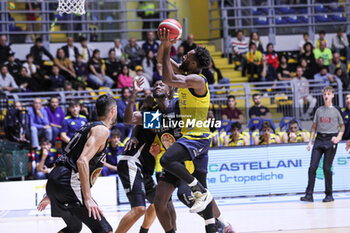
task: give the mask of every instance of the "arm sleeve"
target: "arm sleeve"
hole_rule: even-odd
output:
[[[43,51],[46,56],[48,56],[51,61],[54,61],[54,58],[51,54],[47,49],[43,47]]]
[[[62,123],[61,133],[62,132],[64,132],[68,133],[68,123],[66,119],[64,119]]]
[[[30,120],[31,126],[33,126],[39,129],[43,128],[43,125],[37,124],[34,122],[35,117],[34,110],[33,108],[29,108],[28,111],[28,112],[30,116]]]
[[[47,113],[45,110],[42,110],[43,116],[43,120],[45,124],[46,125],[50,125],[50,124]]]
[[[18,88],[18,86],[13,77],[11,76],[10,75],[11,81],[11,85],[10,83],[11,87]],[[8,75],[9,75],[9,74],[8,73]]]

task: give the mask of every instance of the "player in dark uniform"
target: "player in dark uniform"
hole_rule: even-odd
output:
[[[91,231],[95,233],[106,233],[112,232],[112,228],[106,220],[96,202],[92,198],[90,187],[91,189],[102,169],[106,155],[105,150],[107,145],[110,129],[115,124],[117,117],[117,106],[114,98],[110,95],[101,95],[96,102],[96,111],[99,121],[88,123],[81,128],[75,133],[66,147],[64,152],[57,161],[57,165],[49,175],[46,187],[47,196],[41,201],[38,207],[40,211],[44,210],[49,203],[51,203],[51,213],[52,217],[61,217],[68,226],[59,231],[60,233],[73,232],[80,232],[82,228],[82,223],[86,224]]]

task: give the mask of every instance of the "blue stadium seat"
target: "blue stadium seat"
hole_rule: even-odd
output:
[[[327,17],[329,16],[326,14],[321,16],[319,15],[315,16],[316,22],[329,22],[333,21],[331,17]]]
[[[308,9],[306,7],[304,8],[297,8],[296,11],[300,14],[307,14],[308,13]]]
[[[267,17],[260,17],[255,19],[255,23],[258,25],[269,25],[269,23]]]
[[[235,122],[236,122],[238,121],[223,120],[221,120],[221,126],[218,130],[220,133],[223,128],[226,133],[230,131],[231,129],[231,124]]]
[[[300,19],[302,23],[308,23],[308,19],[307,16],[299,16],[298,18]]]
[[[257,129],[259,129],[260,130],[262,122],[260,118],[254,118],[250,119],[250,120],[248,124],[249,131],[251,131],[251,132]]]
[[[287,24],[287,21],[283,18],[281,16],[277,16],[275,20],[275,23],[278,24]]]
[[[339,6],[337,7],[331,8],[329,9],[333,12],[336,12],[343,13],[345,9],[344,8],[343,6]]]
[[[291,17],[286,17],[286,21],[290,24],[295,24],[302,23],[301,18],[300,20],[297,16],[293,16]]]
[[[264,14],[261,10],[255,7],[253,8],[252,9],[252,15],[256,16],[260,16]]]
[[[339,22],[345,22],[346,21],[346,17],[342,14],[337,14],[339,15],[333,15],[329,16],[334,20],[332,21]]]
[[[279,14],[294,14],[295,12],[295,10],[288,6],[284,6],[286,7],[280,7],[276,8],[276,13]]]
[[[315,13],[324,13],[328,12],[328,8],[323,5],[319,5],[314,7]]]
[[[283,117],[280,122],[279,126],[281,131],[286,131],[288,129],[289,123],[293,118],[291,117]]]

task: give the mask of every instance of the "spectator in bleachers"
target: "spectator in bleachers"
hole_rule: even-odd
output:
[[[121,139],[124,140],[127,135],[128,135],[129,131],[132,127],[131,125],[126,125],[124,122],[124,116],[127,104],[128,104],[130,96],[131,96],[131,92],[129,87],[123,87],[121,91],[121,97],[117,102],[117,108],[118,112],[116,128],[119,129],[122,135],[121,134]],[[134,104],[134,111],[136,111],[136,107]]]
[[[64,88],[65,80],[66,80],[64,76],[60,74],[60,70],[58,66],[56,65],[55,64],[52,68],[52,74],[50,76],[51,84],[50,89],[53,91],[60,91]]]
[[[42,109],[42,103],[40,98],[35,98],[33,102],[33,106],[28,108],[28,112],[30,117],[31,127],[31,135],[32,147],[34,148],[38,148],[39,146],[39,138],[43,133],[47,139],[51,139],[52,137],[52,129],[49,122],[47,113],[43,107]]]
[[[184,50],[185,52],[184,47],[185,46],[179,45],[181,46],[178,46],[176,53],[177,54],[173,56],[172,59],[179,64],[181,64],[183,62]]]
[[[244,146],[249,145],[249,141],[247,137],[243,134],[242,133],[242,128],[240,123],[239,122],[235,122],[231,124],[231,128],[230,130],[231,134],[224,137],[224,146]]]
[[[316,80],[320,82],[324,86],[321,89],[324,87],[329,86],[331,82],[332,83],[335,82],[334,75],[331,75],[328,71],[328,69],[325,65],[319,72],[314,75],[314,80]]]
[[[297,67],[296,73],[296,77],[293,78],[292,82],[298,92],[299,96],[298,103],[299,101],[299,106],[301,110],[301,114],[303,119],[310,119],[314,108],[316,105],[317,100],[310,93],[309,87],[309,83],[305,77],[303,77],[303,71],[302,67]],[[305,101],[309,103],[309,105],[308,109],[305,114],[303,108],[304,107],[304,103]]]
[[[117,61],[121,61],[123,59],[124,55],[124,49],[122,48],[120,38],[119,40],[118,38],[114,40],[114,47],[110,49],[114,50],[115,54],[115,57]]]
[[[319,32],[319,37],[320,38],[316,39],[315,44],[315,48],[320,48],[321,42],[325,42],[325,47],[327,47],[327,40],[325,38],[326,32],[322,30],[320,31]]]
[[[52,148],[52,144],[48,138],[42,138],[40,141],[40,150],[37,150],[35,153],[36,170],[35,177],[37,179],[47,179],[49,174],[55,166],[55,163],[58,158],[58,154],[56,149]]]
[[[6,65],[10,74],[15,78],[19,75],[20,69],[22,66],[19,60],[18,62],[18,59],[15,59],[15,53],[11,52],[8,57],[8,60],[3,64]]]
[[[153,51],[153,52],[156,57],[158,50],[159,46],[158,42],[155,41],[155,37],[154,32],[147,32],[147,37],[146,41],[142,44],[142,50],[143,48],[145,55],[149,50]]]
[[[194,36],[193,34],[189,34],[187,38],[187,40],[183,41],[180,45],[184,47],[184,55],[185,55],[190,51],[196,48],[197,46],[197,45],[194,41]]]
[[[81,109],[80,107],[80,103],[77,101],[72,101],[69,105],[68,112],[69,110],[69,115],[66,116],[62,122],[62,125],[60,133],[60,137],[62,141],[62,148],[64,149],[66,145],[67,145],[74,134],[74,133],[88,122],[86,117],[83,115],[79,114]]]
[[[9,73],[6,65],[2,65],[1,67],[0,74],[1,75],[0,80],[0,90],[9,91],[14,91],[18,90],[18,86],[11,74]]]
[[[297,121],[293,119],[289,123],[289,130],[283,134],[282,139],[283,143],[293,143],[304,142],[308,142],[307,136],[306,132],[302,132]]]
[[[54,64],[58,66],[60,72],[64,77],[69,79],[72,80],[76,78],[76,74],[74,69],[72,61],[67,57],[66,58],[65,53],[63,49],[61,48],[57,50],[57,52],[56,57],[54,61],[56,63]]]
[[[221,113],[222,119],[223,120],[237,121],[242,124],[244,123],[244,117],[242,111],[237,108],[236,107],[237,103],[236,102],[236,97],[232,95],[229,95],[227,99],[227,108],[223,109]]]
[[[228,84],[230,83],[230,79],[226,77],[223,77],[221,72],[219,68],[216,67],[214,61],[211,59],[210,63],[208,68],[206,68],[202,69],[202,74],[207,78],[208,84],[214,84],[215,87],[215,84]],[[209,86],[210,90],[213,86]],[[229,87],[225,87],[228,89],[229,89]]]
[[[129,71],[129,67],[127,65],[123,65],[122,67],[122,71],[119,75],[118,77],[118,81],[117,88],[130,87],[134,86],[133,85],[133,79],[130,75]]]
[[[250,36],[249,46],[252,42],[253,43],[256,45],[257,50],[261,52],[262,53],[264,52],[263,45],[260,39],[260,37],[258,33],[259,32],[252,32]]]
[[[260,79],[261,63],[262,58],[262,54],[257,48],[255,43],[250,43],[249,48],[249,50],[246,55],[247,61],[247,68],[250,75],[249,81],[254,81],[254,75],[258,75],[258,79]]]
[[[327,46],[326,41],[321,41],[320,43],[320,47],[315,49],[314,49],[313,53],[314,52],[315,59],[317,59],[321,57],[324,59],[324,65],[328,67],[332,62],[333,57],[332,52],[329,48],[325,47]]]
[[[117,158],[119,154],[123,152],[123,147],[120,147],[121,133],[118,129],[112,129],[108,145],[106,149],[106,157],[104,163],[104,167],[103,167],[101,172],[102,176],[108,176],[112,175],[117,174],[117,166],[118,160]]]
[[[254,107],[253,105],[249,110],[249,116],[252,120],[252,118],[271,119],[272,117],[272,115],[269,109],[261,104],[261,95],[259,94],[253,94],[252,98],[254,103]]]
[[[247,62],[246,55],[248,51],[249,47],[249,46],[248,42],[244,36],[242,31],[240,29],[237,33],[237,37],[232,41],[233,57],[233,60],[237,62],[237,61],[240,62],[240,66],[236,66],[235,69],[236,70],[242,70],[242,77],[245,77],[246,67]]]
[[[10,46],[7,45],[7,37],[5,35],[1,35],[0,38],[0,65],[1,65],[5,62],[7,61],[8,57],[12,52]]]
[[[36,68],[42,67],[41,66],[43,65],[43,57],[41,57],[45,54],[51,61],[54,61],[54,58],[48,50],[44,47],[43,48],[42,40],[39,36],[37,39],[36,37],[35,44],[31,47],[30,52],[31,56],[32,55],[34,59],[34,63],[38,66],[40,66]]]
[[[309,39],[309,33],[305,32],[304,34],[303,32],[303,38],[299,43],[299,48],[300,54],[304,53],[305,52],[304,47],[305,44],[308,43],[312,43]]]
[[[21,66],[20,71],[16,79],[17,84],[21,86],[21,88],[25,89],[26,90],[36,92],[36,91],[40,91],[40,84],[36,78],[31,76],[27,71],[28,70],[24,67],[22,67]]]
[[[132,38],[129,39],[129,44],[125,46],[124,50],[127,55],[129,60],[130,60],[130,65],[132,69],[134,69],[136,65],[141,65],[143,56],[145,55],[144,51],[141,47],[137,45],[136,40],[136,39],[132,37]]]
[[[272,65],[268,64],[268,62],[267,57],[263,56],[262,59],[262,67],[260,75],[260,81],[266,82],[264,81],[274,82],[273,87],[275,87],[277,83],[278,77],[276,70]]]
[[[277,54],[274,50],[274,47],[272,43],[268,43],[266,47],[266,52],[264,54],[267,60],[267,64],[271,66],[276,69],[279,67],[278,55]]]
[[[333,60],[329,67],[329,72],[334,75],[335,75],[342,81],[344,90],[345,89],[347,89],[349,82],[348,77],[348,73],[347,68],[345,64],[341,62],[340,55],[339,53],[335,52],[333,55]],[[339,71],[340,72],[338,69],[342,70],[340,75]]]
[[[135,67],[136,75],[133,79],[133,80],[137,80],[143,78],[144,82],[143,86],[145,89],[149,89],[150,87],[150,82],[147,80],[151,80],[151,84],[152,82],[152,77],[151,77],[147,74],[143,72],[143,70],[142,66],[139,65]]]
[[[344,74],[342,69],[341,68],[337,68],[335,71],[334,75],[335,79],[336,81],[336,79],[340,79],[342,82],[342,86],[345,91],[348,87],[349,83],[349,79],[348,75]]]
[[[79,51],[77,47],[75,46],[74,45],[74,39],[72,37],[68,37],[67,40],[67,45],[63,46],[62,48],[64,52],[66,58],[68,58],[71,62],[75,62],[76,61],[76,57],[79,55]]]
[[[263,133],[260,135],[255,137],[254,140],[254,145],[265,145],[272,144],[281,143],[280,138],[276,135],[273,132],[273,130],[270,122],[268,121],[264,121],[262,125],[261,132]]]
[[[68,81],[65,81],[64,91],[66,92],[73,92],[74,91],[73,88],[72,83]],[[72,94],[68,93],[65,95],[68,96],[72,96]]]
[[[350,60],[349,43],[348,39],[346,35],[342,29],[339,29],[337,33],[332,39],[332,50],[337,53],[342,54],[340,55],[345,56],[347,61],[349,61]]]
[[[346,106],[343,108],[342,109],[342,114],[344,119],[345,125],[345,129],[342,140],[349,140],[350,138],[350,93],[347,93],[345,97],[345,102]]]
[[[28,113],[23,109],[22,104],[21,102],[17,101],[16,100],[14,108],[11,108],[7,109],[6,114],[4,120],[4,129],[5,137],[11,141],[17,142],[23,145],[28,146],[30,143],[30,122]]]
[[[87,64],[83,62],[83,58],[82,55],[78,55],[74,64],[74,69],[77,76],[77,79],[80,80],[87,81],[88,77],[89,71]]]
[[[93,51],[93,53],[92,57],[88,63],[88,65],[90,73],[88,79],[89,82],[94,86],[98,87],[105,86],[111,88],[113,85],[113,81],[110,77],[106,75],[103,66],[100,56],[100,51],[97,49]]]
[[[303,59],[300,60],[300,66],[302,67],[303,71],[303,75],[306,79],[311,80],[313,79],[315,74],[317,73],[316,66],[312,66],[310,67],[307,62],[307,60],[303,58]]]
[[[110,49],[108,55],[109,55],[108,59],[105,60],[106,74],[107,76],[111,77],[115,84],[117,84],[118,80],[118,75],[121,71],[121,66],[122,66],[121,62],[116,59],[115,51],[114,49]]]
[[[81,37],[80,42],[81,45],[79,49],[79,54],[82,55],[83,62],[87,63],[92,59],[93,55],[94,48],[92,46],[87,43],[87,38],[83,37]]]
[[[63,111],[61,107],[59,107],[59,101],[58,97],[51,97],[49,104],[45,109],[47,113],[49,122],[51,127],[52,127],[52,140],[51,138],[52,145],[55,145],[56,140],[57,136],[59,136],[62,126],[61,126],[63,121],[65,117],[65,113]]]
[[[161,63],[157,63],[156,68],[156,69],[153,74],[152,76],[152,80],[153,82],[151,83],[154,83],[159,80],[162,80],[162,76],[163,72],[162,65]]]
[[[148,50],[150,51],[146,51],[146,56],[143,58],[142,62],[142,66],[145,74],[146,73],[149,77],[152,77],[153,73],[155,70],[157,62],[153,52],[152,50]],[[151,80],[147,80],[150,82],[151,82]]]
[[[277,72],[278,80],[281,81],[288,81],[292,79],[293,77],[293,71],[292,67],[288,64],[288,55],[285,53],[283,53],[280,57],[279,67],[277,68]]]
[[[303,47],[304,51],[300,56],[299,58],[299,62],[301,59],[305,59],[307,62],[308,67],[311,69],[316,65],[316,61],[315,56],[313,52],[313,47],[312,43],[308,42],[306,42]]]
[[[28,74],[33,77],[35,74],[36,76],[37,71],[37,67],[34,63],[34,58],[32,54],[27,54],[26,57],[26,61],[23,65],[27,70]]]

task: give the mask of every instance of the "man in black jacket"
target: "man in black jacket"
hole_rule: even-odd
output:
[[[35,45],[31,47],[30,52],[31,56],[32,54],[34,58],[34,63],[37,65],[42,66],[43,62],[43,61],[42,57],[44,53],[51,61],[54,61],[54,58],[50,53],[44,46],[43,48],[42,40],[39,36],[35,41]]]
[[[6,62],[11,51],[10,45],[9,47],[7,44],[7,37],[4,35],[3,34],[0,38],[0,65],[1,65],[5,62]]]
[[[68,37],[67,40],[67,45],[63,46],[62,48],[64,51],[66,57],[70,59],[70,61],[75,62],[76,60],[76,58],[79,54],[78,48],[75,46],[74,45],[74,39],[72,37]]]

